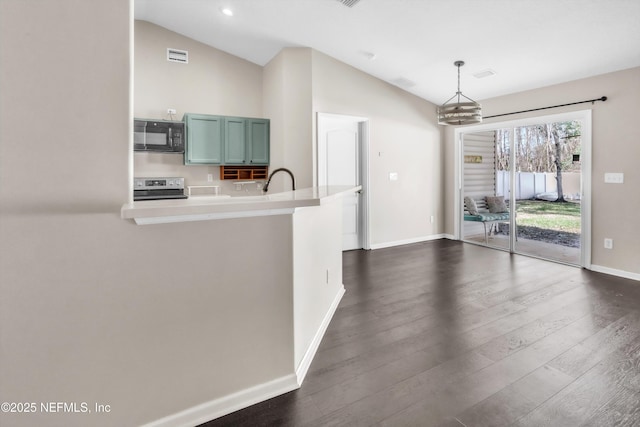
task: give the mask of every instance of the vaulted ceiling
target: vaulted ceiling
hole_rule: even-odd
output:
[[[467,64],[461,68],[461,90],[468,97],[479,100],[619,70],[640,66],[640,0],[135,0],[135,18],[151,22],[257,64],[266,65],[283,47],[311,47],[436,104],[441,104],[455,93],[457,82],[456,60],[464,60]],[[222,13],[226,7],[233,12],[233,17]]]

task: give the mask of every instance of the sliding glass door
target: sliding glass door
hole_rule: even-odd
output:
[[[491,212],[488,202],[501,199],[506,206],[509,202],[508,193],[508,184],[505,188],[503,178],[509,174],[509,162],[502,162],[497,158],[500,151],[497,145],[506,144],[508,154],[510,145],[508,133],[504,134],[504,139],[500,142],[496,140],[497,132],[493,131],[467,133],[463,134],[463,196],[464,212],[462,232],[464,240],[489,246],[509,250],[510,246],[508,235],[509,221],[508,210],[505,205],[504,212]]]
[[[523,125],[484,125],[460,129],[457,133],[459,137],[460,171],[459,201],[460,235],[461,239],[472,243],[574,265],[586,265],[589,255],[585,250],[585,216],[585,180],[583,175],[585,160],[590,154],[590,114],[583,117],[577,114],[552,116],[537,121],[531,120]]]
[[[514,252],[525,254],[576,265],[580,265],[581,227],[581,187],[582,177],[579,158],[581,149],[581,123],[577,120],[558,122],[550,122],[514,128],[515,140],[515,179],[512,199],[514,203],[516,237],[514,244]]]

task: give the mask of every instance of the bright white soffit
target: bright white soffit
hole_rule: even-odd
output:
[[[135,0],[135,18],[151,22],[252,62],[264,66],[284,47],[311,47],[387,82],[410,81],[416,84],[404,89],[436,104],[444,102],[455,89],[458,80],[452,63],[460,58],[467,64],[460,75],[465,94],[479,100],[619,70],[640,66],[640,0],[362,0],[350,8],[335,0]],[[472,75],[487,69],[496,70],[495,75],[480,80]],[[234,11],[234,17],[225,16],[219,11],[227,6]],[[375,60],[370,60],[362,52],[375,53]]]

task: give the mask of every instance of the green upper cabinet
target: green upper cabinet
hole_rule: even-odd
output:
[[[224,145],[225,149],[224,162],[226,164],[245,164],[247,159],[246,138],[246,119],[231,117],[225,117],[225,140]]]
[[[269,165],[270,132],[270,121],[267,119],[247,119],[247,147],[249,164],[265,165]]]
[[[195,114],[189,114],[184,115],[186,127],[187,142],[185,152],[185,164],[190,165],[202,164],[225,165],[269,165],[270,121],[266,119],[232,117]]]
[[[187,141],[185,152],[185,164],[222,164],[222,158],[224,134],[224,118],[220,116],[205,115],[197,114],[185,114],[184,118],[186,126]]]
[[[270,133],[269,129],[270,121],[266,119],[225,117],[224,165],[269,165],[269,149]]]

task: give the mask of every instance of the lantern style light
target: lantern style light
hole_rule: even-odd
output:
[[[482,122],[482,116],[481,105],[463,94],[460,90],[460,67],[464,65],[464,61],[455,61],[454,64],[458,69],[458,89],[455,95],[453,96],[442,105],[438,107],[438,124],[443,125],[459,125],[476,124]],[[450,102],[455,99],[457,102]]]

